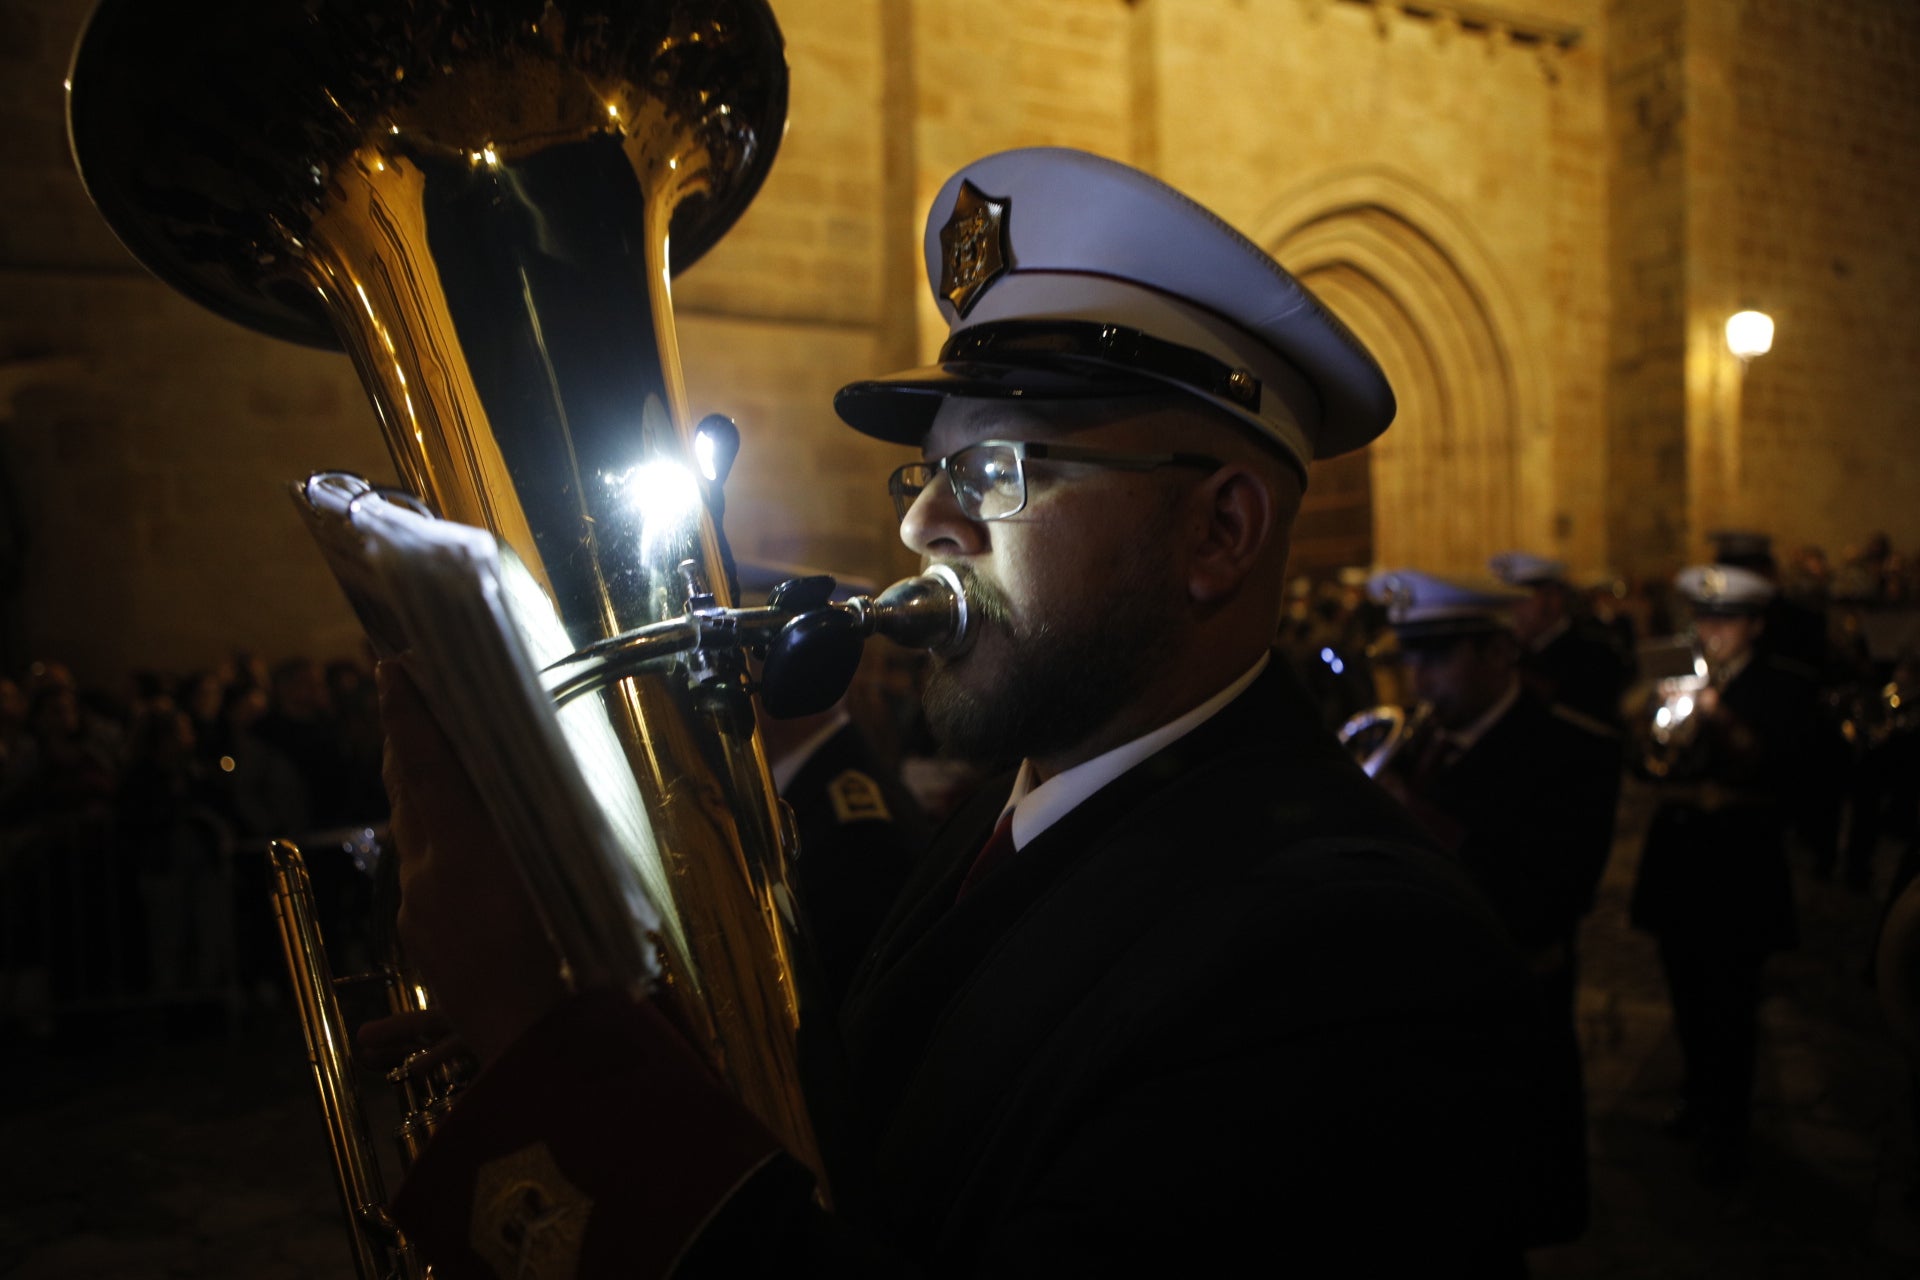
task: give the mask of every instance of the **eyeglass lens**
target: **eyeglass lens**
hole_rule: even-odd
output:
[[[994,520],[1016,513],[1024,506],[1025,486],[1021,461],[1016,450],[1001,445],[978,445],[963,449],[936,463],[910,463],[896,470],[890,486],[899,518],[904,519],[908,509],[941,470],[946,470],[962,514],[972,520]]]

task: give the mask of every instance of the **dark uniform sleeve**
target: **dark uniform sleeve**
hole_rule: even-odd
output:
[[[1412,798],[1408,808],[1461,862],[1523,951],[1534,952],[1569,940],[1580,919],[1590,911],[1612,842],[1621,778],[1621,748],[1616,738],[1560,710],[1535,709],[1520,723],[1526,730],[1489,738]]]
[[[828,1003],[836,1003],[925,848],[929,837],[925,819],[892,774],[877,765],[853,726],[846,727],[818,752],[783,794],[794,815],[799,847],[789,877],[799,902],[810,952],[819,967]]]
[[[1621,777],[1619,745],[1613,738],[1579,729],[1555,719],[1565,728],[1538,778],[1517,778],[1504,800],[1475,815],[1460,854],[1470,874],[1488,894],[1498,914],[1524,950],[1532,951],[1564,940],[1591,909],[1612,843]]]

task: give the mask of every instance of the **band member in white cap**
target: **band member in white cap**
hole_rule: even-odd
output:
[[[1563,1108],[1553,1117],[1574,1168],[1586,1169],[1586,1121],[1582,1065],[1575,1021],[1578,929],[1594,898],[1612,843],[1623,762],[1618,734],[1568,708],[1548,702],[1522,683],[1513,615],[1529,603],[1529,594],[1502,584],[1438,576],[1410,570],[1386,570],[1372,576],[1370,593],[1385,604],[1415,707],[1416,727],[1377,778],[1461,864],[1485,894],[1527,960],[1559,1031]],[[1570,1200],[1570,1232],[1584,1219],[1585,1196]]]
[[[1524,593],[1501,586],[1391,569],[1374,576],[1373,593],[1385,602],[1413,697],[1426,712],[1422,728],[1379,776],[1441,843],[1458,854],[1556,996],[1554,1007],[1571,1021],[1574,937],[1579,920],[1589,911],[1611,844],[1622,762],[1620,740],[1607,727],[1538,697],[1519,678],[1512,612],[1527,602]]]
[[[1761,969],[1768,954],[1797,942],[1797,925],[1785,841],[1785,799],[1804,777],[1818,722],[1814,688],[1794,671],[1760,653],[1757,647],[1775,587],[1761,575],[1735,566],[1701,565],[1682,570],[1675,587],[1693,610],[1693,623],[1710,681],[1694,698],[1689,748],[1661,782],[1665,793],[1649,825],[1631,905],[1631,921],[1657,940],[1685,1066],[1680,1102],[1664,1125],[1669,1135],[1698,1143],[1701,1177],[1712,1183],[1732,1182],[1744,1173],[1754,1078]]]
[[[1520,551],[1507,551],[1490,558],[1489,569],[1503,582],[1528,593],[1512,610],[1513,629],[1521,644],[1520,671],[1528,686],[1549,703],[1558,703],[1602,724],[1618,727],[1622,717],[1621,703],[1630,677],[1629,660],[1585,613],[1575,607],[1575,594],[1563,562]]]
[[[852,426],[920,450],[890,481],[908,546],[961,575],[981,630],[967,653],[937,663],[927,693],[929,715],[955,748],[1019,764],[956,814],[882,928],[835,1023],[809,1029],[838,1052],[809,1099],[825,1133],[833,1208],[698,1066],[653,1004],[503,975],[498,943],[453,925],[472,910],[521,937],[500,906],[462,903],[485,885],[473,864],[497,855],[403,679],[386,678],[402,847],[459,850],[458,871],[430,856],[404,872],[413,949],[490,1065],[415,1168],[396,1211],[449,1275],[523,1262],[537,1233],[587,1272],[681,1275],[1215,1273],[1246,1264],[1312,1274],[1519,1275],[1543,1196],[1561,1188],[1536,1136],[1548,1038],[1523,964],[1472,884],[1344,754],[1267,646],[1280,608],[1289,533],[1311,459],[1362,445],[1388,426],[1394,398],[1368,353],[1281,267],[1203,208],[1145,174],[1085,153],[1040,148],[994,155],[962,170],[935,197],[926,238],[929,278],[953,332],[935,365],[843,389],[836,406]],[[617,1103],[583,1101],[587,1081],[620,1082]],[[506,982],[507,994],[473,987],[469,970]],[[492,1204],[472,1189],[509,1186]]]

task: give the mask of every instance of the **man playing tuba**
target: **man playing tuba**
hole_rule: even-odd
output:
[[[1147,175],[1081,152],[1039,148],[992,155],[955,174],[935,199],[925,236],[928,277],[952,331],[938,364],[844,388],[836,408],[855,429],[921,449],[890,481],[907,546],[960,575],[978,628],[968,652],[937,661],[926,694],[929,718],[954,750],[1018,763],[951,819],[870,946],[839,1009],[803,1031],[830,1201],[709,1073],[654,1002],[563,988],[492,831],[403,671],[382,672],[408,944],[485,1070],[410,1174],[395,1211],[438,1274],[1078,1274],[1116,1268],[1206,1273],[1250,1256],[1355,1274],[1516,1274],[1558,1177],[1534,1139],[1548,1044],[1526,969],[1470,882],[1342,752],[1269,644],[1308,463],[1367,443],[1391,421],[1393,396],[1372,358],[1288,272],[1208,212]]]

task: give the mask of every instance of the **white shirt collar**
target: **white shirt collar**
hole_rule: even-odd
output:
[[[817,751],[852,720],[848,711],[842,707],[837,709],[828,722],[813,734],[769,764],[769,768],[776,793],[784,794],[794,778]]]
[[[1517,701],[1522,687],[1518,677],[1513,677],[1506,690],[1494,704],[1470,725],[1460,731],[1444,731],[1445,740],[1458,746],[1462,752],[1470,750]]]
[[[1003,813],[1013,809],[1011,833],[1015,849],[1019,850],[1101,788],[1153,754],[1200,726],[1244,692],[1267,667],[1271,655],[1264,653],[1247,672],[1207,700],[1163,726],[1063,772],[1037,786],[1031,761],[1023,761]]]

